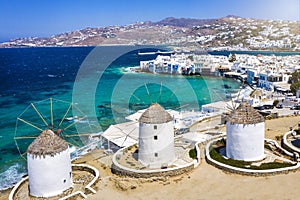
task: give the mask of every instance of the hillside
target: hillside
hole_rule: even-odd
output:
[[[33,47],[56,46],[91,46],[117,44],[139,45],[150,44],[166,44],[180,46],[192,46],[202,49],[243,49],[296,50],[300,50],[300,21],[295,22],[289,21],[259,20],[255,19],[243,18],[235,16],[228,16],[218,19],[201,19],[179,18],[170,17],[157,22],[139,22],[123,26],[112,26],[96,28],[87,28],[66,33],[59,34],[46,38],[21,38],[0,44],[0,47]]]

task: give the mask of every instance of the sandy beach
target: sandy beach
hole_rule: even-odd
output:
[[[255,177],[233,174],[222,171],[206,163],[205,159],[202,159],[200,166],[187,174],[181,175],[176,177],[166,178],[162,177],[149,179],[139,179],[119,177],[111,173],[109,166],[110,162],[109,156],[103,157],[103,151],[96,149],[74,162],[79,163],[86,163],[95,167],[100,171],[101,178],[94,187],[98,193],[89,195],[88,199],[100,200],[101,199],[196,199],[200,200],[221,199],[229,200],[240,199],[285,199],[290,200],[295,199],[299,199],[300,193],[298,186],[300,175],[300,171],[280,175],[263,177]],[[297,116],[274,119],[266,121],[266,128],[265,137],[275,139],[276,136],[281,135],[288,131],[290,126],[294,126],[298,124],[300,117]],[[0,200],[8,198],[8,191],[1,192]]]
[[[230,200],[237,199],[297,199],[300,194],[298,187],[300,172],[292,173],[285,175],[280,175],[272,177],[251,177],[232,174],[228,174],[209,165],[204,161],[200,166],[189,174],[178,177],[174,177],[165,182],[155,182],[142,184],[135,189],[130,189],[124,192],[117,189],[112,185],[102,186],[96,195],[91,196],[90,199],[171,199],[201,199],[205,200],[212,199],[226,199]]]

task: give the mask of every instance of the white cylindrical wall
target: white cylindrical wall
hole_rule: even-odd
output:
[[[166,123],[160,124],[150,124],[140,123],[139,130],[139,143],[138,160],[143,164],[152,168],[159,168],[165,165],[169,164],[175,160],[174,145],[174,135],[173,122],[171,121]],[[155,128],[156,125],[156,130]]]
[[[251,161],[255,161],[260,160],[264,158],[264,135],[265,123],[263,122],[256,124],[232,124],[229,122],[227,122],[226,127],[227,138],[226,143],[226,156],[233,159],[238,160]]]
[[[28,167],[29,187],[29,192],[32,196],[41,197],[47,197],[54,196],[60,194],[65,190],[71,187],[72,183],[72,172],[70,156],[69,149],[66,150],[53,156],[47,155],[45,157],[41,156],[34,156],[28,153],[27,156]]]

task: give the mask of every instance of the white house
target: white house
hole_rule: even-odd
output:
[[[289,80],[290,75],[283,73],[275,73],[272,71],[268,70],[263,72],[262,72],[258,74],[259,78],[258,83],[258,87],[259,87],[272,91],[274,90],[274,88],[281,84],[287,84]]]
[[[300,98],[300,88],[299,88],[296,93],[296,97],[299,98]]]

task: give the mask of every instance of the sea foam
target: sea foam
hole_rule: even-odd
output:
[[[17,163],[11,166],[4,172],[0,174],[0,190],[4,190],[12,187],[19,181],[21,180],[24,175],[26,175],[26,172],[25,167]]]

